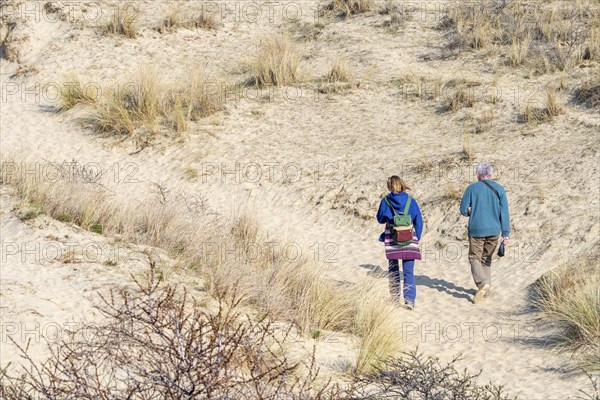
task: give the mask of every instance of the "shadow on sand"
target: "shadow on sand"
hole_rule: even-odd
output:
[[[439,278],[433,278],[423,275],[415,275],[415,281],[417,286],[422,285],[450,295],[455,298],[462,299],[472,302],[472,298],[476,291],[475,289],[467,289],[463,287]],[[368,273],[369,276],[383,278],[387,277],[387,270],[384,270],[381,266],[370,264],[360,264],[359,267],[370,270]]]
[[[463,287],[439,278],[431,278],[427,276],[423,275],[415,275],[415,281],[417,285],[422,285],[450,295],[455,298],[462,299],[472,302],[472,296],[476,293],[476,289],[467,289]]]

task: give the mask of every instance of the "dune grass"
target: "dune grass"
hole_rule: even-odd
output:
[[[332,62],[330,69],[325,77],[325,81],[329,83],[346,82],[351,82],[353,79],[353,75],[347,65],[343,59],[339,58]]]
[[[562,105],[558,103],[556,92],[556,89],[552,88],[547,90],[545,102],[545,107],[537,107],[528,103],[521,117],[521,121],[525,123],[536,123],[547,122],[560,115],[565,113],[565,109]]]
[[[260,42],[256,55],[246,61],[246,67],[249,69],[250,77],[245,84],[262,86],[265,85],[286,85],[298,82],[300,78],[299,65],[301,56],[300,53],[290,39],[284,36],[264,37]]]
[[[112,16],[102,27],[102,33],[114,35],[120,35],[132,39],[137,37],[139,32],[138,19],[137,11],[133,10],[133,9],[126,13],[127,7],[122,9],[120,8],[114,12]]]
[[[578,360],[584,368],[592,370],[600,370],[600,360],[598,356],[600,349],[600,271],[596,258],[584,258],[580,261],[577,257],[573,264],[558,268],[541,277],[534,286],[535,299],[534,304],[548,319],[560,327],[562,334],[562,344],[564,348],[574,352],[579,355]]]
[[[570,2],[551,1],[545,2],[532,2],[525,0],[502,1],[498,0],[457,3],[443,19],[439,25],[441,29],[449,32],[448,49],[453,50],[473,49],[477,50],[486,49],[499,50],[487,53],[492,54],[508,55],[506,64],[515,67],[525,66],[540,74],[573,69],[580,64],[600,61],[600,9],[591,2],[576,1]]]
[[[70,221],[92,232],[111,236],[118,235],[120,240],[160,248],[175,258],[180,266],[199,275],[205,283],[205,287],[216,299],[238,298],[258,311],[260,316],[291,323],[306,337],[316,330],[338,331],[356,335],[359,349],[356,370],[367,371],[386,358],[394,355],[402,345],[397,336],[398,313],[388,300],[386,288],[375,286],[371,280],[351,285],[340,285],[327,278],[319,265],[307,259],[298,243],[283,240],[275,242],[264,234],[250,213],[239,209],[232,217],[218,218],[208,212],[191,208],[185,197],[156,184],[153,193],[144,195],[141,187],[135,201],[120,200],[97,181],[83,179],[84,173],[74,173],[72,163],[65,172],[60,165],[53,164],[59,175],[69,179],[46,182],[31,175],[14,173],[3,162],[2,183],[13,186],[24,202],[39,204],[48,216]]]
[[[187,10],[184,12],[178,7],[173,7],[157,28],[160,33],[174,32],[181,28],[192,29],[201,28],[199,29],[214,30],[218,29],[218,23],[214,17],[203,12],[204,11],[195,12],[192,10]]]
[[[84,89],[78,78],[71,78],[63,84],[64,89],[60,96],[61,110],[66,110],[80,103],[94,106],[94,111],[89,121],[92,128],[98,132],[119,135],[133,135],[140,130],[153,134],[163,131],[180,133],[188,130],[191,121],[196,121],[224,109],[223,98],[220,93],[222,86],[215,82],[210,82],[200,71],[190,70],[184,75],[169,83],[164,82],[156,69],[150,68],[141,68],[131,81],[114,90],[107,88],[101,91],[104,95],[97,98]]]
[[[358,14],[370,11],[374,8],[374,4],[373,0],[333,0],[329,3],[323,6],[323,13],[330,13],[342,18],[346,18],[352,15]]]
[[[60,110],[68,110],[81,103],[92,104],[96,102],[97,98],[97,93],[94,92],[90,86],[83,84],[77,75],[71,75],[66,78],[61,88],[60,95]]]
[[[368,373],[381,366],[389,357],[401,351],[403,344],[400,338],[401,327],[393,303],[381,295],[387,291],[384,283],[380,283],[363,286],[357,294],[360,299],[355,317],[355,327],[358,338],[356,369],[358,373]]]

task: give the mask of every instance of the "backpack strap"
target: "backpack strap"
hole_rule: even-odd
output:
[[[490,189],[495,193],[499,200],[501,199],[499,192],[490,184],[484,180],[480,181],[482,182]]]
[[[403,215],[408,215],[409,213],[410,203],[411,205],[412,197],[410,196],[408,196],[408,199],[405,206]]]
[[[384,199],[389,208],[391,209],[395,217],[396,214],[397,216],[397,214],[394,208],[388,198],[388,196],[385,196]]]

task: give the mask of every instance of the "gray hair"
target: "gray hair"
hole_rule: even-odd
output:
[[[482,177],[489,176],[491,177],[493,173],[493,169],[491,165],[488,163],[483,162],[477,165],[476,169],[476,173]]]

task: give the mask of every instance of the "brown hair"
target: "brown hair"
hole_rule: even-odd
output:
[[[390,177],[389,177],[387,181],[387,185],[388,189],[392,192],[403,192],[407,190],[410,190],[410,188],[399,176],[395,175]]]

